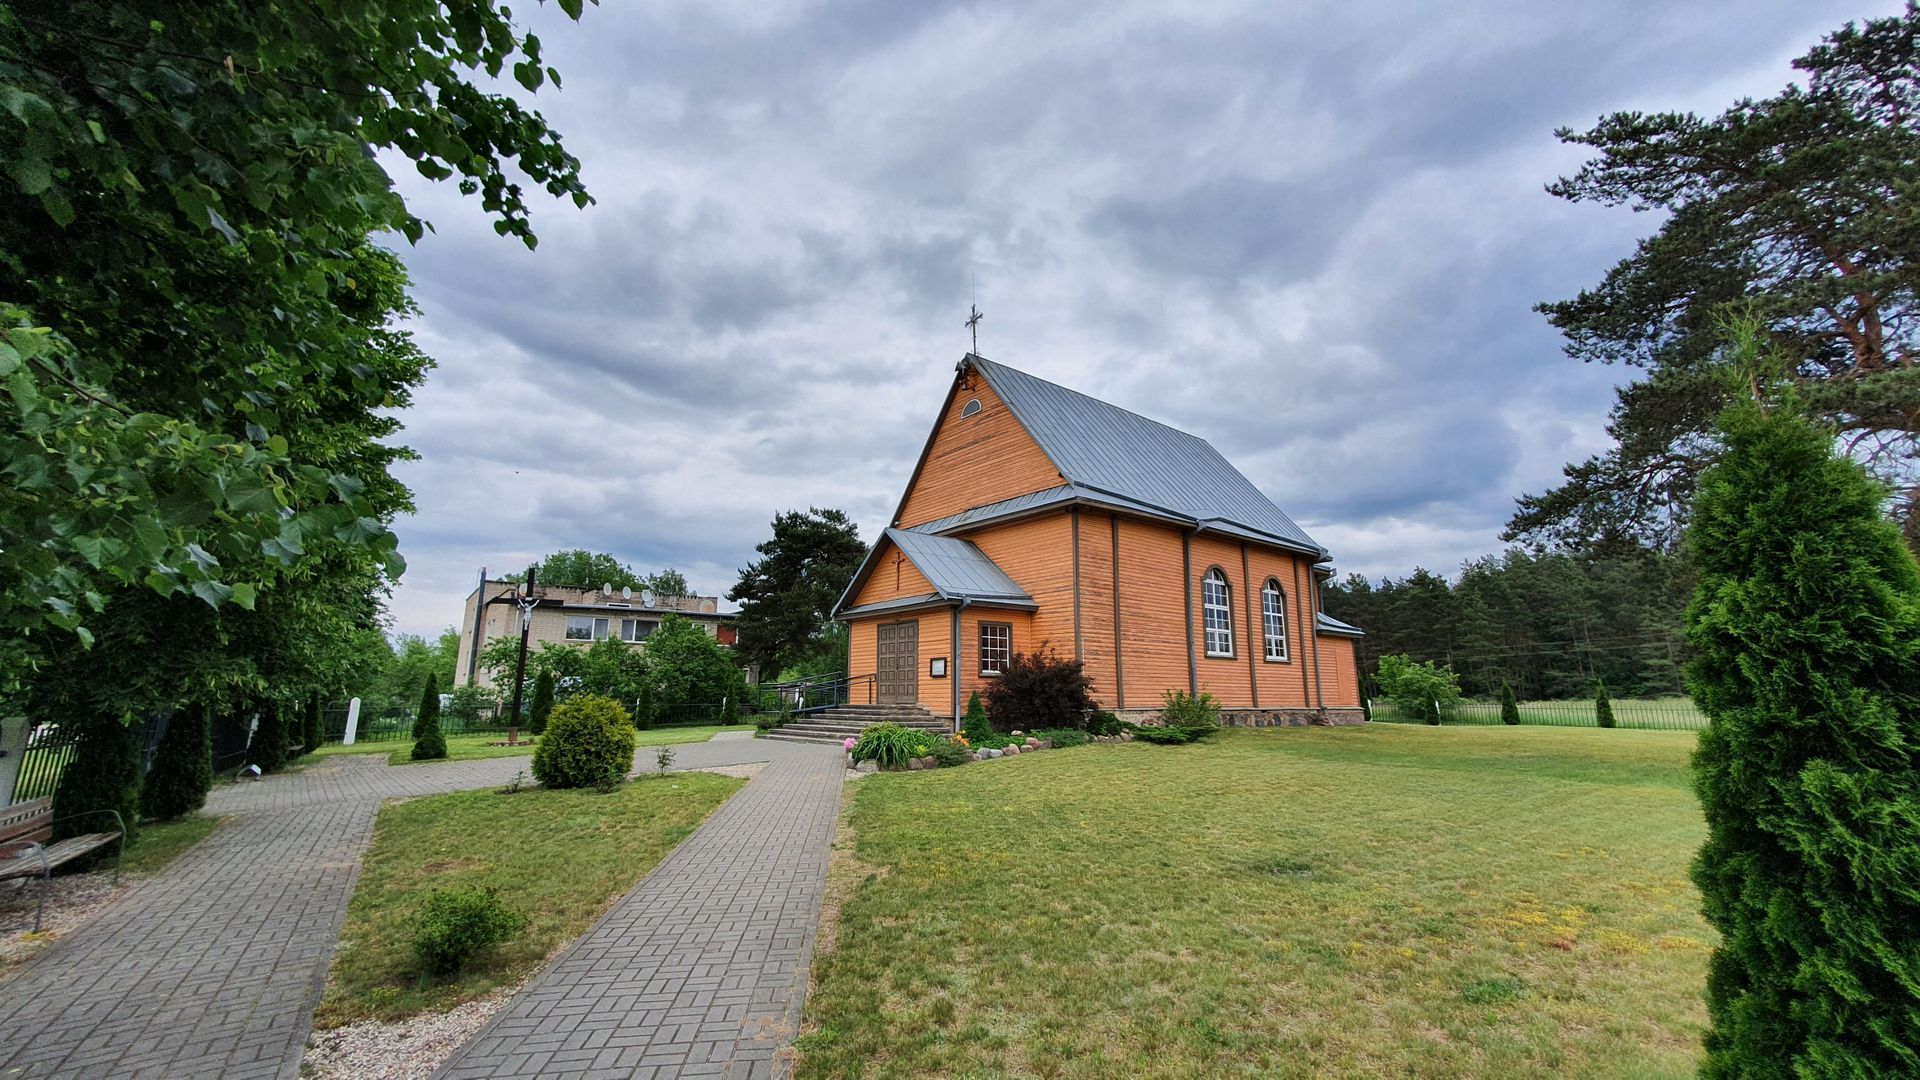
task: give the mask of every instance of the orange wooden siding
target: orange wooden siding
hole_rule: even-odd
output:
[[[1240,605],[1249,610],[1255,623],[1256,667],[1262,708],[1305,708],[1311,705],[1306,685],[1311,673],[1311,650],[1304,635],[1308,626],[1306,605],[1294,580],[1305,580],[1306,561],[1286,553],[1250,545],[1248,555],[1250,573],[1250,609],[1245,601]],[[1288,658],[1284,663],[1264,659],[1264,638],[1260,620],[1260,591],[1270,579],[1280,585],[1285,600]]]
[[[1183,570],[1181,529],[1121,517],[1119,529],[1120,601],[1125,708],[1135,709],[1159,707],[1164,691],[1189,689],[1187,638],[1184,616]],[[1111,705],[1110,688],[1098,696],[1103,705]],[[1111,605],[1111,580],[1107,582]]]
[[[1354,643],[1350,638],[1321,635],[1318,642],[1321,660],[1321,681],[1328,707],[1358,707],[1360,702],[1357,678]]]
[[[956,389],[940,419],[920,471],[911,482],[896,525],[909,527],[990,503],[1060,485],[1064,481],[1045,454],[978,374],[971,377],[972,389]],[[963,419],[960,415],[969,400],[978,398],[981,411]]]
[[[936,716],[945,717],[952,715],[951,678],[933,679],[928,674],[928,659],[938,656],[949,656],[952,630],[950,608],[943,608],[897,616],[876,616],[849,620],[849,674],[855,677],[875,674],[877,670],[877,629],[882,623],[918,622],[917,656],[915,665],[918,701]],[[857,693],[866,694],[868,685],[865,681],[855,688]]]
[[[874,571],[853,601],[853,605],[862,605],[906,597],[927,595],[935,591],[932,585],[911,560],[903,557],[892,542],[883,538],[876,558]]]
[[[1114,707],[1117,686],[1114,660],[1115,654],[1113,587],[1113,519],[1110,515],[1082,510],[1080,517],[1079,535],[1080,555],[1080,588],[1081,656],[1097,700],[1109,708]]]
[[[965,536],[1027,592],[1040,608],[1031,618],[1031,637],[1017,649],[1031,653],[1044,644],[1054,653],[1070,660],[1074,654],[1073,619],[1073,556],[1070,515],[1063,510],[1045,515],[983,529]]]
[[[969,696],[976,691],[984,692],[992,677],[981,674],[980,629],[981,623],[1002,623],[1010,626],[1012,649],[1018,652],[1031,652],[1038,640],[1031,615],[1023,611],[974,607],[962,610],[959,652],[951,668],[959,682],[961,692],[960,705],[963,714]],[[935,710],[944,715],[951,706]],[[941,651],[932,655],[946,655],[944,643]],[[951,686],[945,690],[951,695]]]

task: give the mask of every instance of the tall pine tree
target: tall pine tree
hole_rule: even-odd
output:
[[[1687,613],[1687,636],[1698,652],[1687,673],[1694,698],[1712,722],[1695,751],[1694,778],[1710,831],[1693,871],[1707,917],[1722,936],[1709,968],[1705,1077],[1920,1076],[1920,750],[1920,570],[1883,512],[1888,493],[1853,463],[1834,454],[1832,433],[1817,429],[1785,405],[1744,400],[1731,407],[1720,423],[1727,452],[1702,478],[1689,540],[1700,583]]]
[[[211,750],[211,718],[209,705],[194,705],[179,709],[171,717],[141,790],[141,805],[145,816],[158,820],[169,820],[194,812],[202,807],[213,782]]]

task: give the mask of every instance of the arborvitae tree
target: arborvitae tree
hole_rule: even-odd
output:
[[[448,757],[448,750],[444,734],[440,725],[437,695],[432,698],[431,708],[424,703],[420,715],[425,718],[424,726],[416,723],[416,739],[411,751],[411,758],[416,761],[425,760],[443,759]],[[435,688],[430,677],[428,684],[429,693]]]
[[[303,740],[305,752],[310,754],[319,749],[325,738],[320,695],[316,693],[309,698],[306,707],[303,729]]]
[[[969,697],[963,723],[963,734],[970,743],[978,744],[983,740],[990,739],[994,733],[979,692],[975,691]]]
[[[735,725],[739,723],[739,716],[737,700],[734,696],[729,695],[723,702],[720,721],[724,725]]]
[[[537,736],[544,733],[548,717],[554,704],[554,686],[551,672],[542,667],[536,678],[532,699],[528,713],[528,730],[530,734]]]
[[[654,725],[656,710],[654,705],[652,684],[650,680],[644,680],[639,684],[634,709],[634,726],[639,730],[648,730]]]
[[[440,696],[434,675],[429,673],[425,682],[421,701],[417,710],[411,736],[417,741],[422,737],[429,726],[437,728],[440,710]]]
[[[277,701],[263,706],[246,753],[246,763],[258,766],[263,774],[275,772],[286,766],[287,732],[284,714],[285,706]]]
[[[1609,694],[1604,681],[1599,681],[1597,685],[1595,700],[1595,716],[1596,724],[1599,728],[1610,729],[1615,728],[1615,720]]]
[[[1506,680],[1502,680],[1500,687],[1500,716],[1503,723],[1510,725],[1517,725],[1521,722],[1517,698],[1511,686]]]
[[[1818,430],[1785,407],[1744,401],[1721,419],[1722,457],[1701,479],[1689,540],[1700,582],[1687,614],[1687,636],[1697,651],[1687,671],[1691,693],[1710,721],[1694,755],[1694,777],[1709,835],[1693,869],[1707,919],[1721,936],[1708,971],[1705,1077],[1920,1076],[1920,894],[1914,889],[1920,846],[1920,569],[1883,513],[1887,493],[1856,465],[1834,453],[1831,431]]]
[[[53,840],[114,829],[111,816],[94,811],[113,810],[120,814],[126,830],[126,843],[131,843],[136,833],[140,807],[141,757],[139,740],[133,727],[115,717],[96,717],[85,720],[74,756],[63,771],[53,797]]]
[[[213,783],[211,747],[211,706],[187,706],[176,711],[169,721],[141,790],[141,808],[146,817],[160,820],[170,820],[200,810]]]

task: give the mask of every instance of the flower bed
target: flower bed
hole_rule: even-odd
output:
[[[858,739],[850,738],[843,743],[852,767],[860,772],[891,771],[920,771],[1055,749],[1057,738],[1062,746],[1132,741],[1132,732],[1093,737],[1077,731],[1028,733],[1020,731],[981,737],[976,745],[960,734],[945,735],[888,724],[870,726]]]

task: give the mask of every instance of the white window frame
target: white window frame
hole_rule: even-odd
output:
[[[996,676],[1006,671],[1009,666],[1012,653],[1012,625],[1008,623],[983,621],[979,625],[980,674],[987,677]],[[989,640],[996,636],[999,640]]]
[[[1290,662],[1285,594],[1276,579],[1269,578],[1263,587],[1261,597],[1265,659],[1270,662]]]
[[[569,615],[566,619],[562,640],[571,641],[598,641],[607,638],[609,629],[609,619],[600,617]],[[579,629],[584,629],[587,636],[580,636],[574,632]]]
[[[1201,582],[1205,654],[1209,657],[1233,658],[1234,651],[1231,586],[1222,570],[1216,567],[1204,572]]]
[[[658,630],[658,620],[625,618],[621,620],[621,640],[631,644],[643,643],[649,637]],[[637,628],[643,624],[647,626],[647,632],[643,635],[636,636]]]

